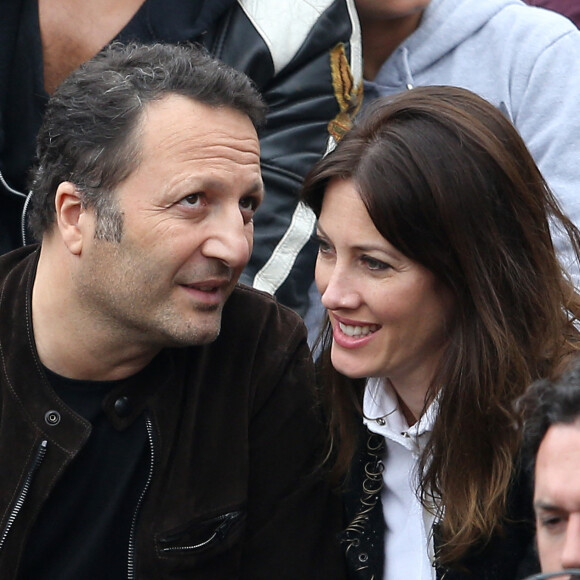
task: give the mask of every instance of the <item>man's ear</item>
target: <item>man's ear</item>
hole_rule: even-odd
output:
[[[73,183],[65,181],[58,186],[55,196],[55,205],[57,226],[64,243],[72,254],[80,254],[82,250],[83,238],[89,235],[92,237],[92,233],[88,231],[91,219],[87,222],[88,217],[86,208],[82,206],[80,195]]]

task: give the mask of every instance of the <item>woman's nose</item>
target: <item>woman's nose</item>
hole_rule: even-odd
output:
[[[353,309],[358,307],[360,303],[360,297],[357,285],[356,277],[346,268],[335,262],[332,264],[324,264],[319,260],[317,263],[315,275],[317,287],[321,295],[321,301],[324,307],[329,310],[346,309]]]

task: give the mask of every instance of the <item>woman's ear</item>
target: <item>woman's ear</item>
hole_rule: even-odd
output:
[[[58,187],[55,196],[55,206],[57,227],[64,243],[71,253],[76,254],[80,254],[82,250],[83,240],[88,235],[92,236],[92,230],[90,233],[88,227],[92,220],[87,223],[87,210],[83,205],[81,199],[80,194],[75,186],[72,182],[64,181]]]

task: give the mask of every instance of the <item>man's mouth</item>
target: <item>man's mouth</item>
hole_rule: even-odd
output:
[[[231,285],[231,280],[227,279],[215,280],[202,281],[189,284],[181,284],[182,288],[186,291],[195,302],[208,306],[212,305],[215,306],[224,303],[229,293],[229,289]]]
[[[192,284],[188,285],[185,285],[189,288],[203,292],[211,293],[216,291],[220,289],[222,287],[226,285],[224,284],[219,285],[211,284]]]

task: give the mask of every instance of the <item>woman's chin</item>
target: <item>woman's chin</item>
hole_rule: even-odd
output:
[[[336,356],[331,353],[331,361],[334,368],[346,377],[354,379],[364,378],[370,375],[372,371],[364,365],[362,365],[357,361],[352,361],[344,360],[344,356]]]

